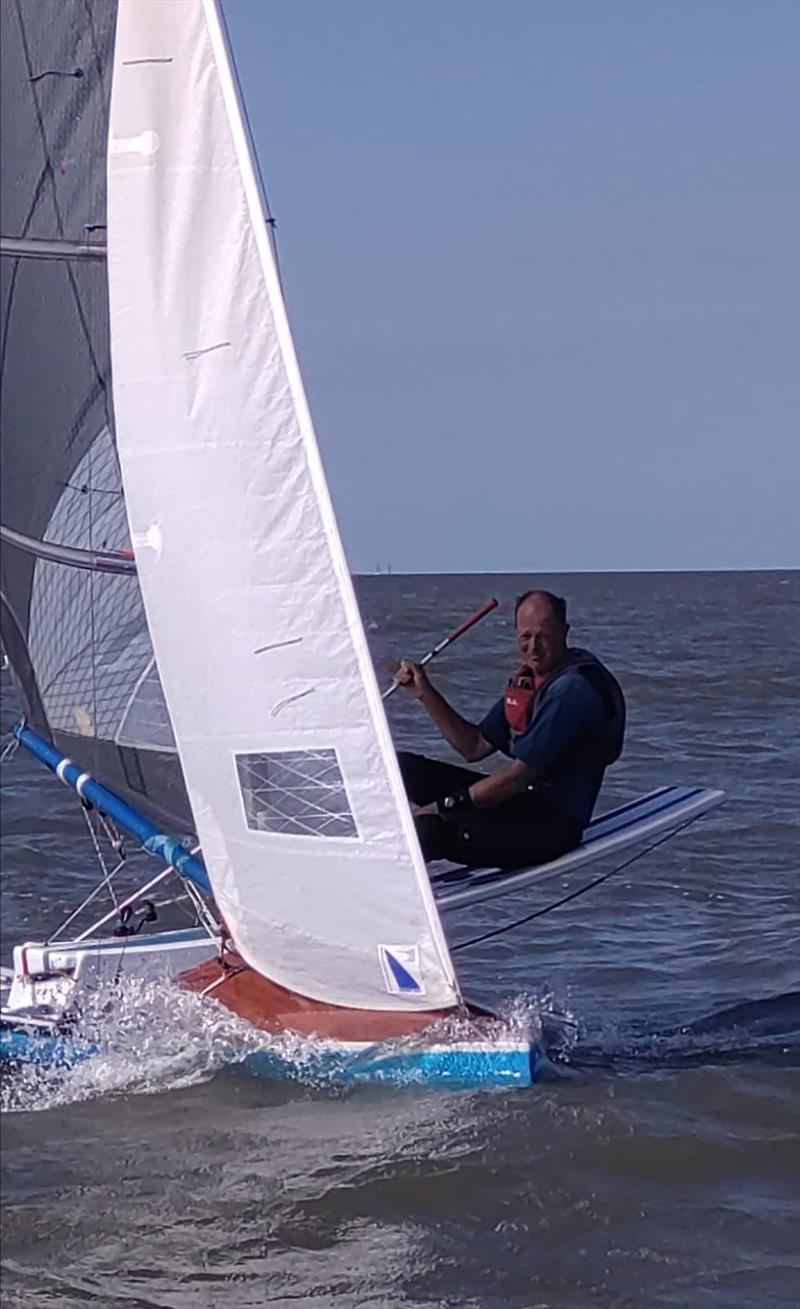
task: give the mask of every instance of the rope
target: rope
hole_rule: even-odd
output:
[[[19,747],[20,743],[16,737],[11,736],[0,755],[0,767],[6,763],[10,762]]]
[[[182,878],[183,886],[188,897],[194,906],[196,918],[199,924],[205,928],[211,938],[216,941],[219,936],[219,927],[214,918],[196,887],[186,879]]]
[[[109,874],[96,832],[91,820],[89,807],[83,804],[83,811],[94,847],[103,875],[103,880],[97,890],[102,890],[103,885],[107,885],[109,890],[114,908],[118,909],[118,901],[111,880],[113,873]],[[119,861],[114,873],[119,870],[125,862],[124,851],[120,851],[109,831],[102,815],[98,813],[98,819],[103,826],[112,846],[117,852]]]
[[[223,974],[210,983],[202,990],[198,993],[201,997],[205,997],[229,980],[239,974],[248,970],[249,966],[245,964],[233,967],[223,964]]]
[[[121,862],[125,862],[126,858],[126,854],[123,835],[116,826],[111,819],[106,816],[101,810],[95,810],[98,820],[111,846],[114,850]]]
[[[619,865],[575,891],[548,905],[522,918],[450,947],[451,954],[496,937],[543,916],[551,911],[566,904],[605,882],[614,875],[620,872],[697,821],[700,815],[696,815],[644,848]]]

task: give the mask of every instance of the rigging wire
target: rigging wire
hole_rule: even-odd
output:
[[[120,903],[117,898],[112,881],[127,863],[127,856],[122,835],[110,819],[100,811],[82,801],[82,806],[94,847],[103,875],[102,880],[56,930],[46,938],[45,944],[52,944],[64,933],[66,929],[96,898],[107,887],[111,895],[114,911],[99,920],[89,932],[94,932],[116,914],[122,919],[123,912],[155,884],[171,873],[178,877],[185,894],[152,904],[154,908],[176,905],[182,900],[189,900],[195,913],[188,917],[203,928],[212,939],[216,940],[219,934],[219,928],[210,911],[197,891],[187,879],[183,878],[174,866],[164,869],[155,879]],[[109,871],[105,862],[96,831],[92,824],[89,814],[90,810],[96,814],[98,822],[110,844],[119,857],[116,866]],[[89,933],[84,932],[77,940],[83,940]],[[191,852],[196,854],[200,847],[196,846]]]
[[[653,850],[693,824],[701,815],[694,816],[651,843],[622,863],[573,892],[526,916],[450,947],[451,954],[483,942],[503,934],[543,916],[553,910],[566,904],[605,882],[614,875],[622,871]]]
[[[102,815],[98,815],[115,849],[120,857],[115,867],[109,871],[105,862],[96,831],[92,824],[88,807],[84,803],[82,806],[84,814],[97,857],[103,872],[103,878],[84,900],[45,940],[45,944],[51,944],[66,931],[67,927],[100,895],[105,888],[109,889],[115,912],[119,911],[119,905],[113,885],[113,878],[121,871],[127,859],[121,839],[115,844],[107,828],[106,821]]]
[[[92,733],[94,737],[94,769],[96,772],[98,759],[97,668],[97,637],[95,607],[96,596],[94,572],[89,572],[89,629],[92,711]],[[90,493],[87,498],[88,522],[88,536],[90,548],[95,547],[95,531],[93,519],[93,497]],[[95,442],[93,440],[86,452],[88,461],[87,484],[91,486],[93,479],[93,462]]]
[[[45,938],[44,944],[51,944],[64,933],[66,929],[101,892],[106,886],[111,887],[111,881],[122,868],[125,862],[123,859],[92,891],[84,900],[64,921],[57,929]],[[117,903],[115,898],[114,903],[116,912]]]
[[[230,69],[236,86],[240,112],[243,120],[251,158],[260,193],[263,216],[267,229],[280,291],[285,300],[285,294],[280,263],[278,255],[277,236],[277,223],[271,209],[248,112],[246,99],[242,87],[236,60],[233,55],[233,46],[226,17],[220,7],[219,16],[229,56]]]
[[[220,928],[203,898],[195,886],[187,879],[181,878],[186,893],[193,905],[198,923],[203,926],[211,938],[216,941],[220,933]]]
[[[126,856],[122,839],[120,834],[99,810],[94,810],[83,801],[82,807],[98,860],[110,893],[114,908],[118,910],[118,902],[111,879],[116,872],[120,870],[126,861]],[[92,824],[91,815],[93,811],[96,815],[98,823],[118,857],[119,862],[113,873],[109,874],[100,845],[97,833]]]

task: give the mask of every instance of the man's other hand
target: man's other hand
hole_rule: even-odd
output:
[[[402,660],[397,669],[394,676],[396,683],[405,688],[417,699],[421,699],[425,693],[432,686],[423,668],[409,660]]]

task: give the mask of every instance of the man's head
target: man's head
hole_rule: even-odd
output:
[[[558,669],[566,657],[567,647],[566,641],[568,629],[565,600],[548,591],[531,590],[518,597],[515,608],[515,618],[518,648],[526,662],[540,678]]]

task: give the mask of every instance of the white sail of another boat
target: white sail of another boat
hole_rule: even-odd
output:
[[[242,957],[268,978],[299,994],[352,1008],[426,1010],[456,1005],[458,990],[401,780],[328,493],[286,316],[260,191],[215,0],[119,0],[110,119],[108,183],[108,269],[116,434],[131,533],[148,623],[203,854],[219,907]]]

